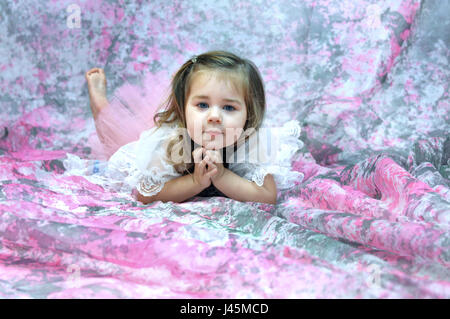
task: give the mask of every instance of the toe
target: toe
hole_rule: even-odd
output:
[[[93,68],[87,72],[88,75],[92,75],[94,73],[98,73],[100,69],[98,68]]]

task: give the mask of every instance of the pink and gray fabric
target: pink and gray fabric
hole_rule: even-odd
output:
[[[394,0],[390,1],[268,1],[138,1],[128,5],[121,1],[66,1],[44,2],[3,1],[0,5],[0,102],[0,298],[450,298],[450,159],[449,78],[450,40],[448,30],[450,7],[449,1]],[[210,50],[224,48],[254,61],[264,77],[268,98],[267,123],[275,126],[294,118],[301,122],[304,148],[293,157],[292,167],[306,176],[291,190],[280,192],[278,206],[239,202],[221,197],[197,198],[182,204],[158,202],[145,206],[120,194],[109,193],[82,176],[65,176],[63,162],[68,152],[95,161],[93,145],[96,135],[83,73],[93,67],[103,67],[108,78],[108,96],[129,84],[137,89],[165,81],[190,56]],[[149,102],[160,98],[156,92],[150,93]]]

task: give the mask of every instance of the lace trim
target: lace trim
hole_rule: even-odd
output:
[[[292,170],[288,168],[278,168],[273,166],[268,168],[257,168],[253,173],[249,179],[254,182],[259,186],[263,186],[266,174],[270,174],[273,175],[278,189],[287,189],[291,187],[296,183],[301,183],[304,178],[304,174],[300,172]]]
[[[144,173],[137,167],[130,155],[132,155],[126,151],[122,151],[116,155],[117,161],[111,164],[109,174],[113,180],[118,180],[122,179],[123,183],[121,189],[124,192],[131,192],[135,188],[144,196],[151,196],[155,195],[161,191],[167,179],[163,176],[161,168],[153,167]]]
[[[264,183],[265,177],[265,176],[270,173],[268,172],[263,168],[258,168],[260,169],[255,170],[252,175],[251,180],[256,183],[259,187],[262,187]]]
[[[304,146],[303,142],[299,140],[301,131],[301,127],[297,120],[291,120],[283,125],[280,136],[286,143],[281,145],[277,154],[279,165],[252,165],[244,164],[246,172],[252,172],[252,173],[249,179],[254,182],[259,186],[263,186],[266,174],[272,174],[276,180],[277,185],[280,189],[287,188],[293,185],[294,182],[300,182],[304,179],[304,174],[296,171],[292,171],[290,161],[295,152]]]
[[[147,196],[152,196],[160,192],[165,184],[153,184],[153,182],[148,180],[148,177],[143,177],[137,187],[137,189],[142,195]]]
[[[157,167],[153,167],[148,173],[144,174],[141,173],[138,178],[139,182],[137,185],[137,188],[140,193],[145,196],[151,196],[155,195],[161,191],[167,181],[158,171]]]
[[[138,179],[137,189],[142,195],[147,196],[152,196],[157,194],[163,189],[164,185],[168,180],[160,173],[156,167],[153,167],[144,174],[140,173],[137,179]]]
[[[298,121],[296,120],[292,120],[287,122],[283,125],[283,130],[284,130],[286,135],[292,136],[298,138],[300,137],[301,130],[301,126],[300,126]]]

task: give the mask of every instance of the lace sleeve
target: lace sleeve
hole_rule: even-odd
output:
[[[281,128],[262,128],[255,136],[254,144],[250,138],[247,147],[242,146],[242,152],[238,149],[235,163],[230,164],[229,168],[240,176],[254,182],[259,186],[262,186],[266,175],[273,174],[278,190],[287,189],[302,181],[304,177],[303,173],[292,170],[291,161],[294,154],[303,148],[304,144],[300,139],[301,128],[297,120],[292,120],[283,125]]]
[[[153,196],[160,192],[166,182],[181,175],[166,161],[165,152],[166,142],[169,135],[170,137],[170,127],[163,126],[159,129],[153,128],[141,133],[139,140],[123,146],[111,156],[108,162],[107,173],[113,187],[118,191],[130,193],[136,190],[144,196]]]

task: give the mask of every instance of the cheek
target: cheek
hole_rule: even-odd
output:
[[[187,112],[186,117],[186,121],[187,131],[191,139],[195,141],[197,144],[201,144],[202,134],[202,122],[201,117],[200,117],[196,114],[192,112],[191,113]]]
[[[241,119],[241,125],[242,129],[244,127],[247,120],[247,113],[245,113]]]

